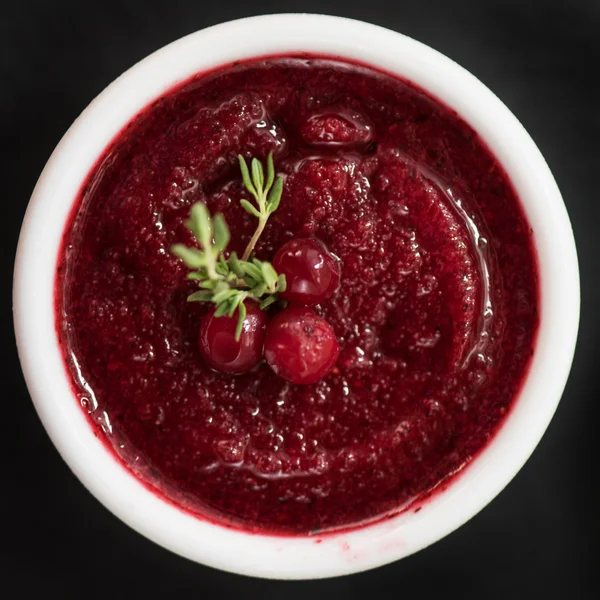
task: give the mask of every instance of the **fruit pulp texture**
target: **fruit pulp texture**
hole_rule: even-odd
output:
[[[56,282],[57,330],[76,393],[96,431],[136,476],[180,507],[205,518],[255,531],[298,535],[355,526],[396,513],[466,465],[492,437],[518,395],[533,352],[538,322],[537,267],[531,231],[508,177],[481,139],[457,114],[411,84],[368,67],[323,57],[272,57],[233,65],[194,78],[153,103],[120,133],[90,173],[66,227]],[[203,363],[197,348],[199,321],[210,306],[185,301],[196,285],[186,279],[186,269],[168,250],[173,243],[194,243],[183,224],[194,201],[224,213],[232,233],[231,249],[241,254],[257,224],[238,204],[245,196],[236,157],[241,151],[246,157],[274,155],[277,172],[286,176],[282,200],[256,247],[256,256],[269,261],[285,242],[297,236],[317,237],[341,260],[341,283],[333,296],[314,309],[333,326],[342,349],[335,369],[320,382],[298,387],[279,378],[263,363],[251,372],[235,376],[214,372]]]

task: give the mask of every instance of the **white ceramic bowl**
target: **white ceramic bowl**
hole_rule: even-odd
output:
[[[470,519],[501,491],[527,460],[542,436],[556,408],[568,376],[575,345],[579,316],[579,284],[577,258],[570,222],[555,181],[536,145],[505,105],[477,79],[448,58],[418,42],[391,31],[361,22],[328,16],[289,14],[257,17],[226,23],[190,35],[152,54],[116,80],[92,102],[70,128],[50,158],[33,193],[21,231],[14,275],[14,319],[19,353],[27,384],[40,418],[61,455],[85,486],[109,509],[131,527],[166,548],[203,564],[243,574],[284,579],[317,578],[353,573],[394,561],[432,544]],[[115,460],[93,433],[70,388],[54,329],[53,287],[58,250],[66,219],[86,175],[114,136],[141,109],[177,83],[203,71],[241,58],[305,51],[357,59],[409,79],[451,106],[481,135],[503,165],[516,188],[534,232],[541,277],[541,327],[532,366],[516,405],[494,440],[446,491],[433,497],[419,513],[410,512],[361,529],[320,538],[290,538],[248,534],[196,519],[163,501],[148,490]]]

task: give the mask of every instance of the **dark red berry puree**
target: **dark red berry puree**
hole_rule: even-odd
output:
[[[229,66],[197,77],[168,93],[137,116],[109,147],[87,179],[68,224],[58,265],[56,304],[58,333],[77,396],[97,431],[135,475],[186,510],[217,521],[255,531],[301,534],[357,525],[395,513],[466,465],[495,433],[518,394],[533,352],[538,322],[537,266],[531,231],[508,177],[477,134],[453,112],[413,85],[370,68],[334,60],[305,57],[263,59]],[[270,260],[285,242],[295,237],[316,237],[341,261],[341,283],[333,296],[314,308],[333,327],[341,348],[337,365],[322,381],[296,386],[278,377],[264,362],[251,372],[235,375],[214,372],[204,364],[197,347],[200,318],[211,306],[185,300],[198,286],[186,278],[187,269],[168,250],[173,243],[195,244],[183,224],[194,201],[204,201],[212,212],[222,211],[233,234],[229,249],[242,254],[257,222],[239,206],[244,192],[237,154],[263,159],[273,151],[277,173],[286,176],[280,208],[272,215],[255,250],[260,260]]]

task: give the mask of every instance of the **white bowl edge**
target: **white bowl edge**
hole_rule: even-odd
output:
[[[503,489],[530,456],[552,418],[567,379],[575,347],[579,317],[579,281],[575,243],[566,210],[552,174],[530,136],[500,100],[472,75],[435,50],[400,34],[358,21],[321,15],[285,14],[247,18],[218,25],[184,37],[147,57],[116,80],[89,105],[60,141],[36,185],[24,220],[16,258],[13,296],[15,329],[22,369],[38,414],[59,452],[84,485],[119,518],[153,541],[185,557],[213,567],[242,574],[283,579],[319,578],[353,573],[389,563],[428,546],[469,520]],[[541,327],[531,368],[515,408],[490,444],[447,490],[431,499],[419,513],[407,512],[389,520],[349,532],[315,538],[288,538],[244,533],[194,518],[156,497],[119,464],[94,435],[72,393],[55,334],[53,298],[57,254],[65,223],[83,180],[109,142],[136,113],[175,84],[199,72],[243,58],[303,51],[340,56],[369,64],[413,81],[456,110],[484,139],[505,168],[522,201],[534,233],[541,275]]]

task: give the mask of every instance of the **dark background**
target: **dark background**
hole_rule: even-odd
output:
[[[600,254],[598,176],[600,172],[600,0],[558,0],[551,2],[519,0],[428,1],[424,0],[236,1],[171,0],[25,1],[0,4],[0,182],[3,231],[1,242],[3,351],[0,450],[1,485],[0,492],[0,578],[3,598],[141,598],[305,598],[438,598],[483,599],[558,598],[583,599],[600,597],[600,510],[598,429],[600,414],[599,346]],[[442,542],[398,563],[362,574],[318,582],[274,582],[231,575],[190,563],[143,539],[107,512],[76,480],[50,443],[29,400],[16,355],[10,308],[10,280],[20,223],[35,181],[60,137],[93,97],[118,75],[150,52],[181,36],[219,22],[253,14],[295,11],[331,13],[357,18],[394,29],[429,44],[463,65],[497,93],[531,133],[555,174],[571,216],[580,256],[583,309],[578,348],[571,376],[556,417],[534,455],[506,490],[476,517]]]

